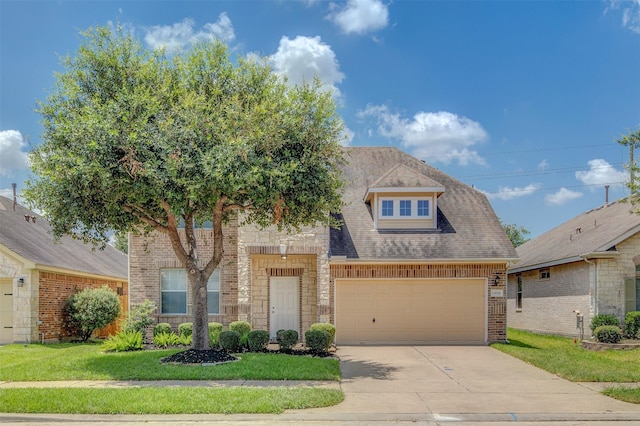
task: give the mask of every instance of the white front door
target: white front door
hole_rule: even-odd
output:
[[[288,330],[295,330],[299,332],[299,277],[271,277],[270,282],[270,334],[272,338],[276,338],[276,332],[283,329]]]
[[[12,280],[0,280],[0,344],[11,343],[13,340],[13,293],[12,295],[13,287]]]

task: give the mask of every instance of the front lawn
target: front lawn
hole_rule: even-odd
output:
[[[340,379],[339,361],[334,358],[320,358],[292,355],[257,353],[247,353],[239,355],[240,361],[212,366],[170,364],[160,364],[160,359],[184,349],[153,350],[115,353],[103,353],[98,344],[52,344],[48,345],[32,344],[30,345],[9,345],[0,347],[0,381],[43,381],[66,380],[230,380],[235,379],[258,380],[327,380],[336,381]]]
[[[0,347],[0,381],[111,380],[323,380],[336,381],[341,378],[338,359],[276,354],[248,353],[240,355],[239,361],[214,366],[162,364],[160,359],[180,351],[175,349],[113,353],[102,353],[98,344],[55,344],[47,345],[34,344],[30,345],[9,345]],[[275,387],[269,388],[247,387],[145,387],[126,388],[0,388],[0,412],[24,413],[149,414],[176,413],[279,413],[288,409],[322,407],[338,404],[344,397],[342,390],[302,387]]]
[[[570,381],[579,382],[604,382],[623,383],[640,382],[640,350],[611,350],[591,351],[583,348],[579,342],[575,343],[573,339],[564,337],[535,334],[519,330],[509,329],[508,334],[509,344],[493,343],[492,347]],[[614,398],[636,403],[640,403],[640,389],[606,389],[605,394]]]

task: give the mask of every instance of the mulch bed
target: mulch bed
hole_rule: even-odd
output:
[[[225,350],[216,349],[204,350],[188,349],[186,350],[161,359],[161,362],[166,363],[197,364],[216,364],[228,362],[237,361],[239,358],[229,353]],[[292,348],[294,349],[278,350],[263,349],[262,353],[276,353],[301,356],[326,357],[331,357],[335,355],[333,352],[317,351],[306,348]]]

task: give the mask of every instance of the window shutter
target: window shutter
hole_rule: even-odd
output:
[[[636,278],[625,278],[625,313],[629,312],[636,311]]]

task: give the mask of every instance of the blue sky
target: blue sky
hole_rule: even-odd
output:
[[[458,179],[486,193],[501,220],[524,226],[535,236],[605,201],[605,184],[610,184],[610,201],[627,195],[623,183],[627,176],[628,150],[615,144],[617,137],[640,128],[640,1],[408,1],[350,0],[345,2],[307,1],[0,1],[0,6],[0,194],[10,196],[12,181],[21,189],[29,173],[25,152],[41,142],[40,118],[34,111],[37,99],[43,100],[54,84],[54,71],[61,71],[59,55],[75,54],[80,42],[79,31],[92,26],[120,22],[151,48],[186,49],[193,40],[224,39],[236,55],[255,54],[269,58],[276,72],[287,74],[293,82],[318,76],[334,93],[347,129],[345,143],[352,146],[393,145],[418,157]]]

